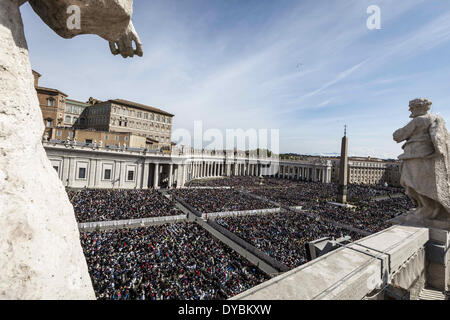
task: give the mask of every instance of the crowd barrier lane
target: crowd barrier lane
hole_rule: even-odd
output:
[[[271,257],[267,254],[262,251],[239,237],[213,220],[208,220],[207,223],[216,230],[245,249],[246,250],[254,255],[271,266],[275,269],[281,272],[285,272],[290,271],[288,267],[282,263]]]
[[[172,222],[178,221],[187,220],[187,215],[178,215],[176,216],[154,217],[135,219],[121,220],[92,222],[80,223],[78,224],[79,230],[103,229],[111,227],[136,226],[146,226],[153,225],[157,223]]]
[[[204,219],[209,218],[213,218],[231,216],[238,216],[253,215],[260,214],[277,213],[281,212],[281,208],[270,208],[268,209],[247,210],[241,211],[234,211],[220,212],[204,213],[200,216]]]
[[[194,186],[190,187],[185,187],[185,189],[233,189],[232,187],[228,186],[211,187],[205,186]]]

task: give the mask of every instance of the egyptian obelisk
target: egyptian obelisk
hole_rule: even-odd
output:
[[[344,137],[342,138],[341,151],[339,178],[338,195],[338,202],[343,203],[343,204],[347,203],[347,194],[348,172],[348,140],[346,127],[345,125]]]

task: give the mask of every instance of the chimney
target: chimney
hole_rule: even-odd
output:
[[[40,74],[34,70],[32,70],[32,71],[34,78],[34,83],[35,87],[38,87],[39,85],[39,79],[41,76],[41,74]]]

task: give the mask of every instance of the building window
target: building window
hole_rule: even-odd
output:
[[[66,116],[65,118],[65,122],[67,123],[71,123],[71,117],[70,116]]]
[[[47,101],[47,105],[51,107],[53,107],[55,103],[55,100],[52,98],[48,98]]]
[[[109,139],[108,135],[105,135],[105,140],[108,140]]]
[[[130,170],[127,172],[127,181],[134,181],[134,171]]]
[[[85,179],[86,177],[86,168],[79,168],[78,177],[78,179]]]
[[[104,174],[104,180],[111,180],[111,169],[105,169]]]
[[[128,142],[128,136],[127,136],[124,138],[126,142],[127,140]]]
[[[57,130],[56,136],[57,135],[59,138],[62,134],[61,130]]]
[[[118,141],[119,140],[119,136],[115,136],[115,140]]]
[[[144,119],[148,120],[148,113],[144,113]]]
[[[73,131],[69,131],[68,135],[69,137],[73,137]]]
[[[52,120],[51,119],[47,119],[46,122],[46,127],[52,127]]]

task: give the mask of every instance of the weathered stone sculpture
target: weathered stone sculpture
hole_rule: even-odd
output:
[[[404,153],[398,157],[402,162],[400,169],[401,171],[401,184],[405,189],[407,195],[416,201],[418,207],[414,214],[415,218],[422,221],[433,220],[450,222],[450,166],[449,168],[450,144],[449,135],[446,128],[444,120],[438,115],[429,113],[432,102],[426,99],[415,99],[410,102],[411,120],[406,126],[396,131],[393,135],[395,142],[407,141],[403,146]]]
[[[73,210],[62,184],[47,158],[41,142],[43,127],[42,115],[37,99],[19,7],[27,1],[21,0],[1,0],[0,6],[0,209],[0,299],[91,299],[95,298],[86,263],[79,240],[79,233]],[[61,36],[67,38],[86,33],[96,34],[109,41],[113,54],[120,54],[124,57],[131,57],[135,54],[142,55],[142,48],[131,21],[132,9],[132,0],[30,0],[31,6],[46,23]],[[67,8],[74,5],[78,6],[81,20],[79,28],[69,29],[66,22],[69,16]],[[132,48],[135,41],[136,49]]]

